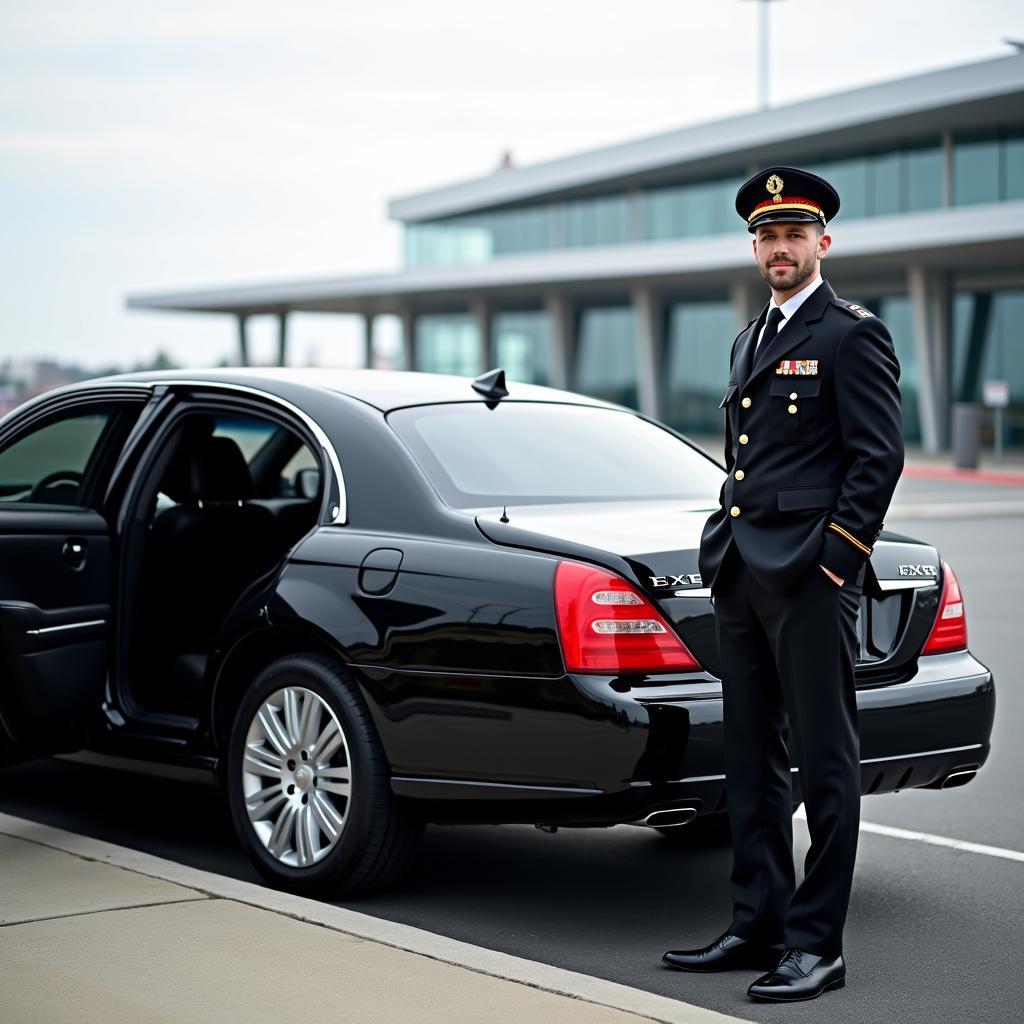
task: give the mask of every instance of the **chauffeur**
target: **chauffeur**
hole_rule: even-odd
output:
[[[803,1000],[846,984],[842,942],[858,838],[860,789],[859,749],[854,674],[857,609],[872,549],[900,474],[904,458],[897,360],[888,329],[866,308],[839,298],[819,272],[832,240],[824,228],[839,209],[839,196],[826,180],[796,168],[774,165],[755,175],[739,188],[735,207],[752,232],[754,256],[772,299],[733,342],[725,397],[727,474],[718,508],[705,523],[698,558],[702,581],[711,588],[721,660],[729,821],[733,834],[732,919],[725,933],[705,948],[665,953],[664,962],[687,971],[774,967],[747,989],[754,999]],[[791,752],[797,769],[811,838],[802,883],[796,888],[792,849]]]

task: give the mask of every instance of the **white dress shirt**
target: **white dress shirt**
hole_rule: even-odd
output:
[[[781,310],[782,318],[778,327],[778,333],[782,330],[788,321],[800,307],[821,284],[823,280],[819,274],[814,277],[812,281],[778,307],[773,296],[769,304],[768,315],[772,309],[777,307]],[[765,328],[766,324],[761,329],[755,349],[755,359]]]

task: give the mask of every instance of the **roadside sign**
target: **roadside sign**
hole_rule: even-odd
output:
[[[1003,379],[990,379],[983,381],[983,404],[989,407],[1002,408],[1009,405],[1009,388],[1008,381]]]

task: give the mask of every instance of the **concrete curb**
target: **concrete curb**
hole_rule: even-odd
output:
[[[229,900],[412,953],[478,973],[633,1014],[665,1024],[750,1024],[741,1019],[630,987],[466,943],[420,929],[178,864],[161,858],[5,814],[0,814],[0,833],[82,858],[108,864],[142,875],[174,883],[211,896]]]

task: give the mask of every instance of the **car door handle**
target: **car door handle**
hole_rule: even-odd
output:
[[[62,555],[70,561],[77,562],[83,562],[87,556],[87,541],[83,538],[68,538],[65,542],[62,548]]]

